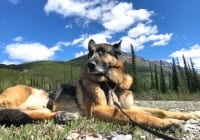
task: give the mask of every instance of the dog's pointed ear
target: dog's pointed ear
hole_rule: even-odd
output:
[[[119,42],[113,45],[114,48],[116,53],[119,55],[121,54],[121,41],[122,43],[121,39]]]
[[[88,45],[88,50],[90,50],[96,46],[96,44],[94,40],[92,39],[90,39]]]

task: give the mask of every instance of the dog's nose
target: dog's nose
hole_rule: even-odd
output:
[[[95,71],[96,63],[93,61],[92,61],[88,63],[88,67],[91,72]]]

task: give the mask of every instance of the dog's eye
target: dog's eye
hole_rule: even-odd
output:
[[[105,50],[101,49],[98,51],[99,55],[105,55],[106,51],[105,53]]]
[[[89,51],[88,56],[89,58],[92,57],[94,52],[93,51]]]

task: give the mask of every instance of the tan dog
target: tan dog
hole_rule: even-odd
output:
[[[120,46],[121,42],[113,45],[107,44],[97,44],[92,40],[90,40],[88,46],[89,51],[87,63],[83,69],[80,79],[75,87],[67,85],[63,85],[58,89],[50,94],[42,90],[36,89],[28,86],[20,85],[6,89],[0,96],[0,107],[2,108],[0,111],[0,124],[19,124],[29,122],[35,120],[56,119],[57,122],[63,122],[76,119],[81,115],[98,118],[102,120],[113,121],[125,123],[130,122],[129,118],[122,113],[114,104],[114,101],[118,103],[126,114],[134,121],[141,125],[164,129],[173,126],[179,126],[185,120],[199,118],[200,114],[194,113],[170,112],[165,110],[150,108],[138,107],[133,105],[133,94],[129,89],[132,84],[132,78],[130,75],[123,73],[123,64],[120,58],[121,51],[120,50]]]

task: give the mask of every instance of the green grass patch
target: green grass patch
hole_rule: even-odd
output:
[[[51,119],[51,121],[37,122],[34,124],[28,124],[17,126],[19,127],[13,126],[8,127],[4,126],[0,126],[0,139],[5,140],[58,140],[62,140],[66,139],[69,135],[73,133],[78,133],[80,136],[89,135],[101,134],[104,138],[109,136],[112,132],[116,132],[120,134],[132,134],[135,140],[141,140],[141,135],[148,135],[149,138],[156,138],[156,137],[148,133],[137,127],[134,127],[130,124],[123,125],[118,123],[109,122],[101,121],[97,119],[91,118],[93,119],[89,119],[85,117],[81,117],[80,119],[76,121],[72,121],[62,125],[55,124]],[[169,135],[181,136],[181,132],[179,131],[174,131],[173,135],[170,131],[159,131],[162,133]]]

